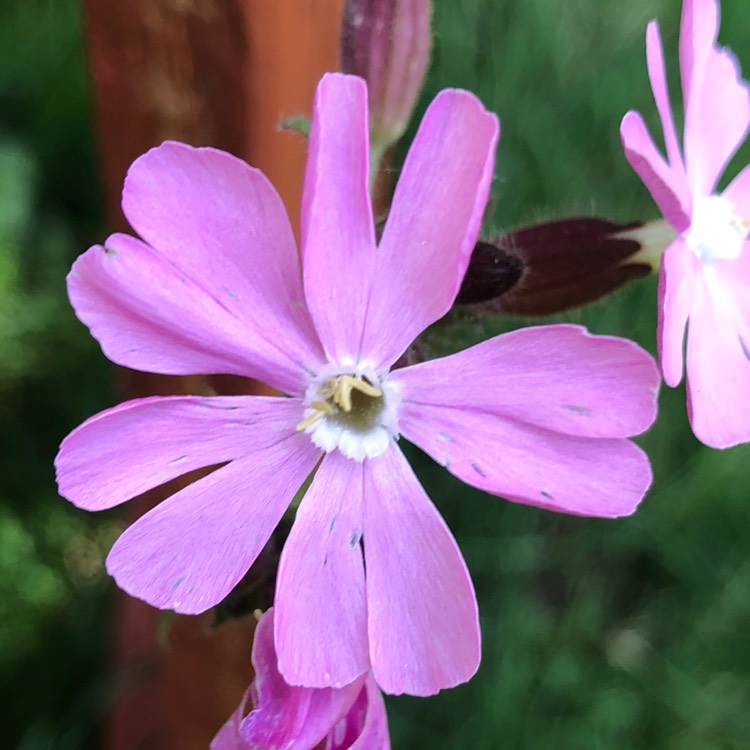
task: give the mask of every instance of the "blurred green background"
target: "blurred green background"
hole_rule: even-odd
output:
[[[421,478],[457,536],[478,588],[484,640],[483,665],[473,682],[430,699],[395,698],[388,701],[394,748],[701,750],[750,748],[750,447],[719,452],[700,446],[688,429],[682,388],[662,391],[660,421],[641,441],[654,464],[654,487],[635,516],[618,522],[570,518],[511,504],[471,490],[412,451]],[[56,496],[51,462],[61,437],[86,417],[113,402],[112,369],[65,302],[64,275],[75,256],[104,235],[79,8],[74,1],[6,0],[0,4],[0,391],[2,462],[0,477],[0,694],[3,704],[2,746],[27,750],[96,748],[96,723],[108,700],[110,680],[105,661],[111,587],[101,563],[117,531],[116,516],[98,517],[75,510]],[[676,58],[679,10],[678,0],[466,0],[436,3],[434,60],[418,113],[441,87],[471,88],[500,115],[503,129],[487,232],[572,214],[597,214],[616,220],[655,219],[657,210],[622,156],[617,126],[627,108],[639,109],[659,133],[646,73],[644,39],[647,20],[660,18],[674,96],[678,95]],[[596,332],[624,334],[654,352],[656,279],[648,279],[565,319],[582,322]],[[721,41],[731,46],[750,73],[750,5],[744,0],[724,0]],[[728,172],[732,176],[750,157],[745,147]],[[527,321],[487,321],[487,332]]]

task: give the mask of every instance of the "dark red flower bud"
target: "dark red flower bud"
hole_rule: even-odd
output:
[[[631,280],[645,276],[657,268],[661,254],[675,236],[673,230],[664,222],[620,224],[594,217],[567,219],[531,226],[502,235],[492,242],[478,242],[456,301],[460,304],[480,304],[495,312],[526,315],[546,315],[560,312],[597,300]]]

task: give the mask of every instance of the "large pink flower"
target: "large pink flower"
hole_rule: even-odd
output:
[[[252,656],[255,678],[236,711],[228,720],[211,743],[211,750],[265,750],[269,748],[304,750],[390,750],[386,711],[382,697],[372,675],[363,675],[351,684],[338,688],[307,688],[288,685],[278,671],[273,630],[273,609],[263,615],[256,629]]]
[[[644,452],[624,438],[645,430],[654,419],[658,375],[653,359],[629,341],[595,336],[576,326],[532,328],[501,336],[444,359],[390,371],[415,336],[449,310],[465,272],[488,196],[498,132],[498,121],[467,91],[443,91],[428,108],[401,173],[382,240],[376,245],[369,195],[366,88],[359,78],[329,74],[316,93],[302,208],[302,272],[282,202],[262,174],[223,152],[167,143],[136,160],[127,177],[122,205],[140,240],[117,234],[80,257],[68,278],[72,304],[112,361],[134,368],[172,374],[232,373],[264,380],[289,397],[175,397],[134,400],[91,418],[64,441],[57,462],[60,492],[83,509],[106,509],[196,468],[222,465],[157,506],[123,533],[108,556],[107,568],[123,589],[159,607],[196,614],[219,602],[248,570],[305,479],[315,471],[282,554],[275,598],[275,629],[280,671],[288,683],[316,687],[347,685],[371,668],[379,685],[389,693],[429,694],[469,679],[479,666],[480,646],[476,599],[464,561],[445,523],[421,487],[397,444],[400,436],[414,442],[463,481],[513,500],[569,513],[612,517],[632,513],[650,483],[650,468]]]
[[[664,134],[666,161],[654,144],[639,113],[629,111],[623,119],[621,134],[627,158],[678,235],[663,255],[660,272],[658,346],[665,383],[673,387],[681,381],[683,369],[683,343],[687,326],[687,382],[689,415],[694,434],[706,444],[720,449],[750,440],[750,252],[746,238],[750,216],[750,167],[746,167],[721,194],[716,187],[722,172],[744,138],[750,124],[750,88],[740,77],[737,62],[728,50],[717,47],[718,7],[716,0],[684,0],[680,36],[680,66],[685,114],[683,146],[679,145],[670,106],[660,36],[656,21],[650,22],[647,33],[647,59],[649,75]]]

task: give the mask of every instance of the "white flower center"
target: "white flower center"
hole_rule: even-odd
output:
[[[305,408],[304,417],[296,428],[309,434],[314,444],[328,453],[337,448],[347,457],[357,461],[379,456],[387,449],[392,439],[398,436],[398,406],[400,401],[395,384],[389,383],[386,376],[378,376],[367,368],[360,368],[343,372],[338,368],[327,368],[311,382],[304,399]]]
[[[686,243],[696,254],[702,263],[709,263],[714,260],[729,260],[738,258],[742,251],[743,243],[747,236],[747,225],[735,214],[733,205],[724,197],[715,195],[695,201],[693,210],[692,221],[686,236]]]

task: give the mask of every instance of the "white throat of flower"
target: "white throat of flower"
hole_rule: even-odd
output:
[[[734,207],[730,201],[722,196],[713,195],[706,198],[700,198],[694,204],[691,223],[686,235],[686,243],[696,254],[702,263],[709,264],[715,260],[735,260],[741,255],[744,241],[748,235],[748,225],[736,215]]]
[[[359,461],[381,455],[398,435],[398,408],[400,401],[396,385],[388,381],[387,374],[378,376],[369,368],[355,367],[349,368],[328,366],[311,381],[304,398],[304,417],[297,426],[297,430],[309,434],[313,443],[324,451],[329,452],[337,448],[348,458]]]

